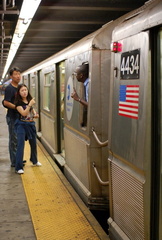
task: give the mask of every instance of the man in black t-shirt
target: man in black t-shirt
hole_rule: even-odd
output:
[[[11,80],[10,84],[6,87],[4,97],[3,104],[7,109],[6,122],[7,120],[9,135],[9,150],[11,165],[11,167],[15,167],[16,158],[17,142],[16,133],[15,135],[14,126],[15,121],[18,117],[18,113],[15,109],[15,103],[14,105],[15,95],[16,94],[18,85],[21,79],[21,76],[20,69],[16,67],[15,67],[10,70],[10,76],[12,80]]]

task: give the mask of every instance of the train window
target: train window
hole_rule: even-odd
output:
[[[50,93],[51,81],[52,77],[54,74],[54,72],[50,72],[50,73],[45,74],[44,79],[44,83],[43,98],[43,108],[48,111],[50,111]]]
[[[85,128],[87,125],[87,112],[88,108],[87,107],[80,104],[80,123],[81,127]],[[85,95],[85,91],[84,87],[82,87],[80,93],[81,98],[85,99],[84,98]]]
[[[64,127],[64,96],[65,80],[65,62],[63,62],[59,64],[59,73],[60,89],[60,113],[61,117],[60,118],[60,148],[61,154],[64,158],[65,157],[65,153],[64,140],[64,129],[63,131]]]
[[[31,85],[30,92],[33,98],[37,97],[36,96],[35,91],[35,85],[36,79],[35,81],[35,77],[34,75],[31,79]]]
[[[61,104],[61,117],[64,118],[64,89],[65,85],[64,87],[65,83],[65,67],[60,66],[60,86],[61,84],[60,89]]]
[[[28,80],[28,75],[27,75],[23,77],[23,83],[28,87],[29,87]]]
[[[87,125],[87,116],[88,104],[89,86],[89,64],[86,60],[86,62],[83,62],[82,65],[78,66],[78,68],[76,70],[76,77],[78,81],[78,82],[82,82],[82,85],[80,90],[80,94],[79,94],[82,101],[80,105],[80,121],[81,127],[85,128]]]

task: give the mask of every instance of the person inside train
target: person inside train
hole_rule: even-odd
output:
[[[83,105],[83,116],[81,124],[82,127],[85,127],[87,124],[87,112],[88,104],[89,86],[89,64],[86,62],[84,62],[76,68],[75,74],[77,81],[83,83],[84,89],[84,96],[83,98],[79,97],[79,96],[75,88],[73,88],[73,93],[71,95],[72,98],[76,101]]]
[[[16,162],[15,169],[16,173],[21,174],[25,173],[24,172],[23,167],[23,160],[25,141],[29,139],[30,149],[31,147],[30,156],[30,160],[33,164],[33,166],[39,166],[43,165],[37,160],[37,155],[36,134],[36,129],[35,125],[34,118],[38,118],[39,116],[34,109],[33,106],[35,104],[35,100],[32,97],[26,85],[24,84],[19,84],[17,90],[17,92],[15,98],[15,102],[16,108],[19,114],[19,118],[15,121],[15,131],[17,135],[17,143]]]
[[[73,94],[72,92],[71,96],[75,101],[79,101],[78,102],[86,107],[88,107],[88,101],[89,85],[89,76],[88,78],[89,72],[89,65],[86,61],[85,63],[83,63],[77,67],[75,72],[76,78],[79,81],[77,82],[82,82],[84,86],[84,98],[80,98],[74,87],[74,89]]]
[[[17,140],[16,135],[14,131],[14,125],[15,121],[18,117],[18,114],[16,110],[15,111],[15,106],[14,102],[15,98],[15,93],[16,95],[18,85],[21,79],[21,72],[19,68],[15,67],[9,70],[11,81],[5,89],[4,96],[2,103],[5,108],[7,108],[6,121],[8,126],[9,138],[9,150],[11,165],[11,167],[15,167],[16,157],[17,144]]]

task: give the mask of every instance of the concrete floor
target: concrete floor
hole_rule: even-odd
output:
[[[6,110],[2,105],[2,100],[4,96],[0,95],[0,239],[3,240],[26,240],[24,239],[36,240],[36,238],[28,207],[24,190],[22,183],[21,176],[15,173],[15,169],[10,167],[10,162],[8,148],[8,127],[5,120]]]

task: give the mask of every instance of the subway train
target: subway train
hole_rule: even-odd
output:
[[[36,123],[38,138],[53,158],[58,164],[69,181],[86,204],[91,209],[110,209],[110,216],[108,220],[110,240],[162,240],[162,137],[161,133],[162,125],[162,24],[162,0],[152,0],[147,2],[141,7],[113,21],[106,24],[100,29],[33,67],[22,73],[22,80],[29,88],[32,95],[36,100],[35,107],[40,116]],[[76,80],[75,71],[76,67],[84,63],[89,64],[89,76],[90,82],[89,91],[88,108],[85,115],[84,106],[71,97],[74,87],[82,99],[84,96],[83,84]]]

